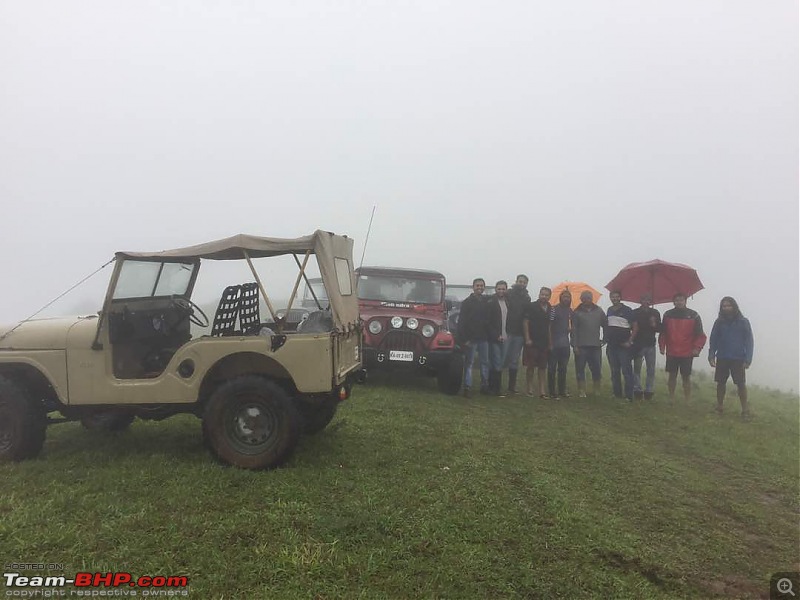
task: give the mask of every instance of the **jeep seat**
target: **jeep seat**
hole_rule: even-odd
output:
[[[236,322],[240,309],[240,300],[242,292],[242,285],[227,286],[222,294],[214,319],[211,332],[212,337],[228,336],[234,333]]]
[[[239,315],[241,330],[242,334],[247,335],[249,334],[254,335],[258,334],[261,328],[259,302],[259,288],[257,282],[246,283],[241,285],[241,295],[239,301]]]

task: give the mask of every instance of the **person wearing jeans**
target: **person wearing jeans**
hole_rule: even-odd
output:
[[[612,306],[608,308],[606,337],[607,347],[607,355],[611,372],[612,387],[614,396],[619,399],[625,398],[633,401],[633,376],[631,344],[633,323],[633,312],[631,308],[621,302],[621,293],[613,290],[610,294]]]
[[[660,329],[661,323],[661,316],[658,310],[651,307],[652,301],[650,294],[643,294],[640,299],[641,304],[639,308],[633,310],[634,319],[632,341],[634,384],[634,398],[638,400],[644,399],[649,400],[653,398],[656,363],[656,335]],[[644,387],[642,386],[641,371],[643,361],[646,366],[646,378]]]
[[[586,398],[586,378],[585,373],[587,365],[591,375],[593,385],[592,392],[595,397],[599,392],[601,379],[602,357],[602,351],[600,346],[574,346],[576,378],[580,398]]]
[[[490,369],[489,374],[489,390],[491,394],[500,397],[506,396],[501,390],[502,372],[506,358],[507,340],[507,325],[508,307],[506,294],[507,290],[507,281],[501,280],[495,284],[495,294],[488,302],[488,340]]]
[[[485,281],[481,278],[476,278],[473,282],[473,293],[462,302],[458,324],[458,340],[464,350],[465,357],[464,374],[464,396],[468,398],[471,394],[472,380],[472,369],[476,355],[479,359],[481,383],[481,393],[488,393],[489,371],[487,314],[487,303],[483,295],[485,288]]]
[[[488,342],[485,340],[473,340],[465,344],[464,385],[464,397],[471,397],[472,379],[472,371],[476,356],[479,362],[480,378],[481,385],[479,390],[483,395],[489,392],[488,384],[489,380],[489,365]]]
[[[607,320],[604,311],[593,302],[592,293],[588,291],[583,291],[580,297],[581,303],[573,312],[573,327],[572,340],[575,359],[576,378],[578,387],[579,397],[586,398],[585,370],[588,363],[593,383],[593,395],[598,395],[601,379],[602,346],[601,333],[605,331]]]

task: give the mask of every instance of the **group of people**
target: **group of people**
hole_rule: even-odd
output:
[[[749,417],[745,371],[752,363],[754,343],[751,326],[732,297],[724,296],[709,339],[705,335],[700,315],[686,306],[687,296],[677,292],[673,298],[674,307],[662,315],[652,307],[652,298],[647,294],[641,295],[639,308],[634,309],[624,304],[618,291],[610,292],[611,305],[605,313],[594,301],[591,291],[581,291],[579,305],[573,311],[571,291],[561,291],[556,305],[551,305],[552,290],[542,287],[536,300],[532,300],[527,289],[529,278],[520,273],[509,290],[506,280],[497,281],[492,297],[485,297],[485,281],[480,277],[473,281],[473,293],[462,302],[456,336],[465,353],[464,396],[472,395],[473,367],[477,359],[480,370],[480,393],[501,396],[516,394],[520,357],[525,368],[525,391],[528,396],[554,399],[571,397],[567,390],[567,369],[572,353],[575,357],[575,372],[579,398],[587,398],[586,369],[588,365],[592,383],[591,393],[596,396],[601,384],[602,346],[606,346],[614,397],[628,400],[653,398],[656,366],[656,346],[666,358],[669,398],[673,401],[680,373],[685,400],[690,400],[692,389],[691,377],[693,361],[709,341],[708,363],[714,368],[717,387],[717,412],[722,413],[728,378],[737,386],[743,418]],[[502,389],[502,372],[508,370],[507,391]],[[645,378],[640,376],[645,365]]]

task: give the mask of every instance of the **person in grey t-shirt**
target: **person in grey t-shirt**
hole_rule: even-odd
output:
[[[600,386],[602,357],[601,346],[605,343],[604,339],[605,329],[607,325],[607,317],[604,311],[593,302],[591,291],[583,291],[580,297],[581,303],[575,310],[572,317],[573,329],[572,342],[575,359],[576,378],[580,397],[585,398],[586,394],[585,370],[587,363],[591,372],[593,383],[593,395],[598,395]]]

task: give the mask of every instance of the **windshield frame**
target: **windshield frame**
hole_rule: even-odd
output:
[[[126,258],[118,261],[108,293],[111,302],[124,302],[147,299],[176,297],[190,298],[198,275],[200,263],[199,259],[190,260],[184,259],[156,259]],[[125,268],[128,263],[151,263],[159,266],[155,278],[152,283],[149,294],[117,296],[121,279],[125,276]],[[185,289],[181,293],[163,294],[157,294],[164,272],[164,267],[168,264],[177,264],[190,266],[192,270]]]
[[[441,278],[404,275],[395,275],[379,273],[372,273],[368,274],[360,274],[357,281],[357,294],[360,301],[399,303],[434,306],[442,305],[445,298],[445,282]],[[408,285],[413,285],[419,282],[424,282],[438,287],[438,299],[430,302],[434,298],[417,299],[413,298],[410,290],[404,294],[395,295],[371,293],[368,297],[364,292],[363,283],[370,280],[382,284],[402,282],[400,285],[404,288]],[[433,290],[433,295],[437,292]]]

